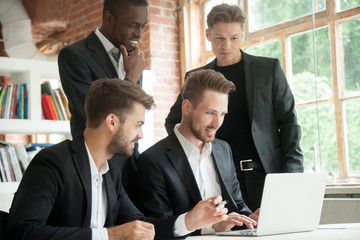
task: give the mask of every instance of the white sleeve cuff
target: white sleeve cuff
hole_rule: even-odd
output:
[[[92,240],[106,240],[110,239],[108,237],[108,233],[106,228],[92,228]]]
[[[209,227],[203,228],[201,230],[201,235],[214,235],[216,231],[210,226]]]
[[[186,226],[185,221],[185,215],[188,213],[185,213],[181,215],[176,219],[174,226],[174,235],[175,237],[179,237],[187,235],[193,232],[191,231],[189,231]]]

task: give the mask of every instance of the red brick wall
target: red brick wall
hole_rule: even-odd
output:
[[[155,142],[167,136],[164,126],[165,119],[180,90],[180,66],[178,16],[177,10],[178,4],[178,0],[148,0],[149,8],[149,23],[146,27],[141,41],[140,46],[145,58],[147,69],[153,71],[155,78],[153,85],[153,93],[156,105],[154,112],[154,131]],[[67,0],[70,7],[67,18],[66,44],[70,44],[84,38],[97,27],[101,26],[102,8],[103,0]]]
[[[149,56],[146,56],[150,63],[150,67],[155,75],[155,82],[153,85],[153,92],[156,105],[154,113],[154,136],[156,141],[161,139],[167,135],[164,127],[165,119],[180,90],[180,64],[179,41],[178,15],[177,10],[178,4],[177,0],[149,0],[149,37],[150,41],[149,52]]]

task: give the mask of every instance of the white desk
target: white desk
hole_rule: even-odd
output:
[[[320,225],[318,230],[310,232],[295,233],[264,236],[255,237],[247,236],[242,237],[236,236],[218,236],[214,235],[202,236],[194,236],[186,238],[190,240],[235,240],[360,240],[360,222],[355,224],[342,224],[324,225]],[[326,228],[324,229],[319,229],[321,228]]]

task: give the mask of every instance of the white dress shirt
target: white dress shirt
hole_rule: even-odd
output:
[[[99,172],[85,142],[86,149],[89,157],[91,176],[91,214],[90,227],[92,230],[92,240],[104,240],[108,239],[108,234],[107,230],[104,226],[106,220],[107,214],[107,198],[106,191],[103,180],[103,175],[109,170],[109,166],[107,161],[100,167]]]
[[[201,154],[200,149],[193,144],[188,140],[178,131],[178,126],[181,124],[177,124],[174,129],[174,132],[180,143],[185,153],[190,165],[196,180],[202,199],[203,200],[219,195],[221,195],[221,189],[219,179],[215,169],[215,167],[212,155],[211,156],[212,147],[211,143],[205,143]],[[213,234],[214,230],[210,227],[202,229],[201,234]]]
[[[105,49],[108,54],[110,59],[114,66],[118,74],[118,76],[120,79],[124,79],[126,75],[123,64],[123,57],[121,53],[119,48],[116,47],[102,34],[98,28],[97,28],[95,32],[95,33],[103,45]],[[112,55],[113,52],[117,54],[120,54],[119,61],[119,62],[116,61]]]

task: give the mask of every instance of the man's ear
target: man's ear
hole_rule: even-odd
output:
[[[193,107],[192,103],[187,99],[185,99],[184,101],[183,99],[182,106],[182,112],[185,116],[189,115],[192,111]]]
[[[209,42],[210,40],[210,30],[208,29],[206,29],[206,37]]]
[[[116,128],[117,128],[120,123],[119,119],[118,118],[115,114],[111,113],[110,114],[109,113],[105,119],[105,121],[106,127],[110,130],[108,131],[114,132]]]
[[[103,14],[103,22],[106,22],[108,24],[112,24],[112,23],[115,19],[115,18],[111,12],[107,10],[105,10]]]

